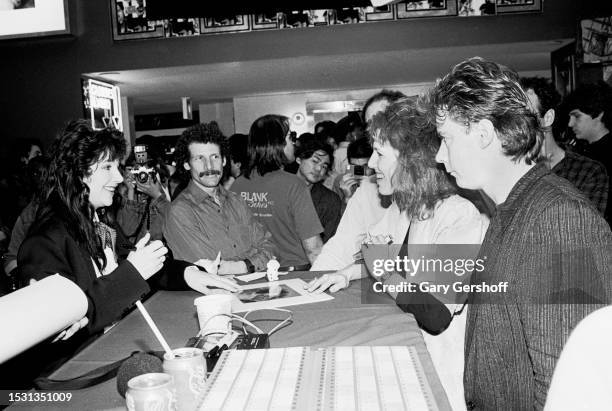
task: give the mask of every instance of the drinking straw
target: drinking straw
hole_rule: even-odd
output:
[[[174,354],[167,342],[162,335],[158,328],[141,302],[137,300],[136,305],[155,335],[158,340],[164,349],[167,355],[172,359],[174,358]]]

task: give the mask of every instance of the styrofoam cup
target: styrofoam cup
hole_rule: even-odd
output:
[[[229,332],[231,319],[230,316],[233,296],[225,294],[218,294],[216,295],[210,295],[199,297],[194,300],[194,304],[196,307],[201,333],[204,336],[215,334],[225,334]]]

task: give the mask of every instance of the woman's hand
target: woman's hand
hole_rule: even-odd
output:
[[[333,293],[338,291],[344,288],[348,287],[350,281],[348,276],[343,273],[343,270],[340,270],[334,273],[326,274],[313,280],[304,286],[307,291],[315,294],[319,294],[328,289]]]
[[[217,275],[230,275],[243,274],[248,272],[248,270],[245,261],[233,261],[221,260],[218,270]]]
[[[72,336],[78,331],[83,328],[87,325],[89,321],[87,317],[83,317],[82,319],[76,322],[69,327],[62,331],[52,342],[56,342],[60,340],[67,340]]]
[[[207,273],[198,269],[196,266],[190,266],[185,269],[184,276],[186,283],[193,289],[204,294],[216,294],[226,292],[238,292],[242,290],[240,286],[233,280],[226,277],[221,277],[215,274]],[[216,290],[209,289],[208,287],[216,287]]]
[[[162,242],[158,240],[148,243],[150,238],[150,233],[147,232],[145,236],[135,244],[136,250],[131,252],[126,259],[135,267],[142,277],[146,280],[159,271],[162,267],[165,260],[168,249],[164,246]]]
[[[342,191],[346,200],[350,199],[361,182],[361,178],[355,176],[351,173],[345,173],[341,178],[339,183],[339,187]]]

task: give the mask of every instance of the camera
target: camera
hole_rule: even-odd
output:
[[[357,177],[370,176],[374,174],[374,170],[369,167],[366,165],[347,165],[347,170],[352,174]]]
[[[155,168],[148,166],[149,161],[147,149],[147,145],[134,145],[135,164],[136,163],[133,167],[128,168],[129,172],[134,175],[136,180],[142,184],[146,184],[149,180],[149,177],[154,182],[156,178],[156,172]]]
[[[134,175],[136,180],[142,184],[146,184],[149,180],[149,177],[153,183],[156,179],[156,172],[154,168],[143,165],[138,165],[138,166],[129,170],[130,173]]]

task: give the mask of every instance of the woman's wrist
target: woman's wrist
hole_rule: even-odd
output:
[[[350,283],[351,279],[349,274],[342,271],[338,271],[337,274],[341,276],[345,279],[345,286],[343,287],[348,287]]]

